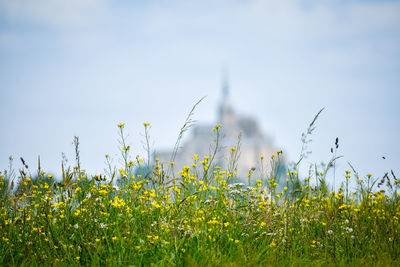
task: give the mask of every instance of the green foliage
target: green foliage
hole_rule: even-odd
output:
[[[88,176],[81,168],[79,157],[79,140],[75,138],[76,164],[73,168],[62,165],[62,174],[60,182],[42,171],[39,163],[36,177],[32,177],[25,163],[20,172],[17,190],[11,190],[9,171],[0,175],[0,265],[159,265],[259,265],[263,266],[276,265],[400,265],[400,202],[399,181],[393,172],[379,179],[368,174],[363,179],[354,169],[346,172],[346,183],[337,192],[329,191],[326,181],[326,173],[336,158],[321,170],[315,165],[310,169],[308,178],[301,179],[297,171],[298,163],[281,178],[284,167],[281,150],[271,155],[271,170],[267,175],[262,172],[259,177],[250,169],[247,184],[235,183],[233,179],[240,142],[232,149],[227,170],[223,170],[213,163],[214,150],[200,160],[196,154],[192,165],[176,172],[172,171],[173,162],[162,163],[157,160],[150,164],[149,153],[147,162],[138,156],[133,161],[130,155],[130,147],[125,143],[124,124],[119,124],[122,164],[118,175],[110,157],[106,155],[107,170],[105,175]],[[357,179],[357,191],[349,193],[348,184],[349,179]],[[389,192],[375,190],[385,181]],[[217,137],[221,126],[217,125],[213,130]],[[145,123],[146,139],[150,124]],[[314,177],[316,182],[309,183]]]

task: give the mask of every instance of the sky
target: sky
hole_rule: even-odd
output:
[[[73,136],[79,136],[82,165],[92,174],[101,173],[105,167],[104,156],[107,152],[119,165],[118,134],[117,124],[124,121],[133,153],[143,155],[143,122],[151,122],[151,142],[153,149],[172,148],[184,121],[194,103],[206,96],[195,112],[194,119],[199,122],[213,122],[216,118],[216,108],[221,97],[222,69],[229,69],[230,100],[238,113],[254,116],[266,134],[272,138],[277,149],[282,149],[289,161],[297,161],[301,147],[300,137],[317,112],[325,107],[319,118],[309,148],[313,152],[303,163],[304,173],[309,164],[329,161],[331,157],[330,149],[338,136],[340,145],[337,154],[344,157],[337,161],[338,177],[343,177],[349,161],[362,176],[370,173],[377,177],[392,169],[400,176],[400,118],[400,1],[268,0],[134,1],[82,0],[0,0],[0,169],[8,168],[8,157],[13,155],[15,168],[22,167],[18,157],[23,157],[33,171],[40,155],[42,168],[54,173],[61,172],[61,153],[65,153],[70,164],[74,165]]]

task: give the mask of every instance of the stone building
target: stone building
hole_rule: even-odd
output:
[[[218,114],[216,123],[210,124],[197,124],[192,127],[189,138],[184,141],[177,153],[174,161],[175,165],[174,169],[179,170],[186,166],[190,166],[193,162],[193,157],[196,153],[200,159],[212,155],[215,144],[215,132],[212,131],[216,124],[222,125],[218,148],[215,158],[214,163],[223,170],[227,170],[231,154],[231,148],[237,146],[240,134],[240,147],[238,155],[239,157],[236,165],[238,178],[245,178],[250,169],[256,168],[254,175],[260,174],[260,157],[264,155],[264,164],[265,172],[268,172],[268,166],[272,152],[276,151],[271,141],[262,132],[256,120],[249,116],[245,116],[236,113],[229,100],[229,88],[226,82],[222,85],[222,97],[217,110]],[[160,159],[160,163],[168,163],[171,157],[172,151],[159,151],[155,156]]]

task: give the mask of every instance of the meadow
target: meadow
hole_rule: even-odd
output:
[[[381,177],[376,177],[370,174],[361,175],[351,168],[341,175],[346,179],[336,192],[328,189],[327,176],[335,166],[335,156],[323,169],[311,168],[308,177],[299,177],[298,168],[301,160],[295,164],[282,176],[277,171],[283,160],[282,151],[260,157],[260,163],[270,166],[268,173],[264,175],[250,169],[244,183],[239,181],[234,168],[240,147],[231,147],[230,168],[224,170],[214,164],[213,154],[202,157],[193,154],[191,165],[179,170],[174,168],[174,161],[162,163],[155,159],[153,164],[149,152],[146,158],[130,155],[135,154],[125,142],[124,123],[117,126],[120,136],[122,166],[114,166],[110,155],[104,155],[108,166],[104,173],[96,175],[88,175],[81,165],[79,155],[79,139],[75,138],[76,163],[74,167],[62,162],[62,175],[58,179],[42,170],[39,162],[37,170],[30,170],[22,158],[23,167],[17,173],[11,168],[0,173],[0,265],[51,265],[55,266],[80,265],[183,266],[307,266],[312,264],[318,266],[383,266],[400,266],[400,190],[399,180],[392,171]],[[218,139],[222,125],[217,125],[209,131]],[[144,123],[146,137],[150,128],[150,123]],[[348,189],[350,181],[357,185],[355,190]]]

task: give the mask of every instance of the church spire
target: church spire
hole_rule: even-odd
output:
[[[229,81],[228,72],[227,68],[224,68],[222,74],[222,105],[227,105],[227,103],[229,95]]]
[[[232,120],[233,113],[233,109],[230,107],[229,102],[229,87],[228,72],[227,68],[223,68],[222,73],[222,84],[221,88],[222,98],[221,97],[218,113],[218,119],[219,123],[223,123],[224,124]]]

